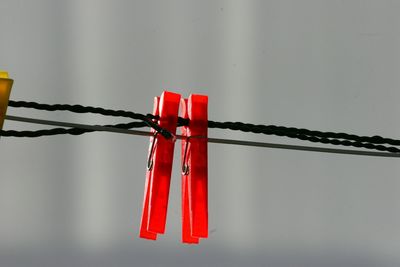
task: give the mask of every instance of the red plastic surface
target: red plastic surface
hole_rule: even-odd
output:
[[[192,236],[191,226],[190,219],[189,196],[189,192],[188,175],[182,174],[182,186],[181,190],[182,194],[182,242],[184,243],[195,244],[199,243],[199,238]],[[187,99],[181,99],[181,118],[188,118],[187,105]],[[184,162],[185,158],[186,144],[186,140],[182,138],[182,149],[181,153],[182,165],[187,162]],[[183,136],[187,136],[187,127],[181,127],[181,133]],[[189,147],[187,151],[187,157],[190,153]]]
[[[189,136],[189,145],[186,157],[190,172],[186,175],[182,174],[182,185],[183,189],[189,189],[182,191],[183,195],[183,203],[185,203],[185,191],[188,195],[190,226],[190,238],[184,239],[183,242],[192,240],[191,238],[208,238],[208,161],[207,157],[208,153],[207,148],[208,124],[208,97],[201,95],[190,95],[187,104],[187,116],[190,120],[189,126],[183,127],[183,135]],[[183,204],[183,237],[188,237],[184,234],[188,232],[185,208],[185,204]],[[185,149],[185,142],[182,142],[182,149]],[[186,115],[184,111],[182,115]]]
[[[153,166],[150,171],[152,176],[150,180],[150,189],[148,213],[148,218],[147,231],[155,233],[164,233],[165,229],[167,212],[171,175],[174,149],[175,140],[165,138],[159,134],[156,138],[156,146],[153,153]],[[165,91],[161,96],[159,104],[159,119],[158,124],[163,128],[175,135],[176,131],[177,122],[180,99],[180,95],[175,93]]]
[[[157,239],[157,234],[153,232],[151,232],[147,230],[148,226],[148,211],[149,207],[150,191],[150,185],[152,178],[152,173],[154,172],[148,171],[147,170],[146,175],[145,187],[144,196],[142,214],[140,229],[140,237],[148,239],[155,240]],[[160,98],[155,96],[154,100],[153,111],[152,115],[158,116],[159,114],[159,104]],[[153,141],[154,143],[156,138],[152,137],[150,139],[149,152],[148,150],[149,157],[150,155]],[[152,133],[156,132],[155,131],[152,127],[151,132]]]

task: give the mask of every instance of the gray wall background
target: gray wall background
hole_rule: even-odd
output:
[[[8,70],[15,81],[11,99],[48,103],[73,103],[151,113],[153,97],[168,89],[186,95],[197,93],[209,95],[209,119],[224,121],[229,120],[300,127],[329,131],[341,131],[364,135],[379,135],[396,138],[400,136],[399,116],[400,78],[400,1],[378,0],[319,1],[315,0],[221,1],[116,1],[72,0],[68,1],[38,0],[34,1],[0,0],[0,68]],[[388,159],[215,145],[209,146],[210,236],[197,247],[180,244],[180,177],[178,168],[174,169],[166,234],[154,242],[138,239],[138,234],[143,194],[148,138],[94,132],[81,136],[60,136],[31,139],[2,138],[0,144],[0,266],[400,266],[400,166],[397,159]],[[8,114],[85,123],[113,123],[127,120],[57,112],[49,113],[10,108]],[[274,137],[210,130],[210,136],[298,144],[306,143]],[[6,121],[4,129],[38,129],[43,127]],[[180,159],[176,152],[175,167]]]

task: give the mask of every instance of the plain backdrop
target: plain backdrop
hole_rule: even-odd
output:
[[[147,113],[152,111],[153,98],[165,90],[181,93],[185,97],[192,93],[209,95],[209,118],[218,121],[238,121],[399,138],[400,92],[400,0],[311,0],[221,1],[35,0],[0,0],[0,68],[7,70],[15,81],[11,99],[51,103],[80,104]],[[59,136],[35,138],[0,138],[0,266],[278,266],[400,266],[400,167],[398,159],[367,157],[209,144],[209,198],[210,236],[198,246],[181,244],[179,151],[175,153],[166,233],[155,242],[138,238],[149,138],[107,133],[91,133],[80,136]],[[128,120],[88,115],[9,108],[8,114],[91,124],[120,123]],[[210,130],[209,136],[304,145],[308,142],[220,130]],[[4,129],[39,129],[47,127],[6,121]]]

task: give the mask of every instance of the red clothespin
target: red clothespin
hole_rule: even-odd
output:
[[[208,97],[201,95],[190,95],[189,100],[181,100],[182,117],[190,119],[189,125],[182,127],[182,135],[187,137],[182,140],[182,242],[187,243],[198,243],[200,238],[208,238],[208,170],[207,153],[208,119]]]
[[[146,177],[145,194],[143,207],[140,234],[140,237],[155,240],[158,234],[163,234],[165,230],[167,210],[171,175],[175,140],[173,138],[167,139],[157,132],[153,131],[154,135],[151,139],[148,160]],[[158,125],[175,136],[177,123],[180,95],[175,93],[165,91],[159,99],[155,97],[153,115],[159,115]]]

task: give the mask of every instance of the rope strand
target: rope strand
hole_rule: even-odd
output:
[[[49,104],[42,104],[34,102],[21,101],[17,101],[9,100],[9,106],[19,108],[21,107],[26,108],[30,108],[39,110],[52,111],[68,111],[76,113],[90,113],[99,114],[107,116],[112,116],[129,118],[142,121],[146,123],[150,127],[154,129],[167,138],[171,138],[172,137],[171,133],[160,127],[154,122],[146,115],[129,111],[117,110],[103,109],[105,108],[86,106],[78,105],[56,104],[51,105]]]
[[[400,158],[400,153],[393,153],[370,151],[353,150],[333,148],[317,147],[293,145],[271,143],[229,139],[211,138],[207,138],[208,143],[220,144],[239,145],[244,146],[259,147],[279,149],[285,149],[301,151],[320,152],[327,153],[346,154],[350,155],[373,156],[381,157]],[[97,131],[103,131],[115,133],[152,137],[154,133],[148,131],[144,131],[127,129],[122,129],[110,127],[86,125],[87,124],[80,124],[65,122],[44,120],[22,117],[13,116],[7,115],[6,118],[10,120],[25,122],[30,123],[66,127],[92,130]],[[182,140],[182,139],[187,140],[187,136],[177,135],[174,138]]]
[[[208,123],[208,128],[223,129],[269,135],[273,135],[291,138],[318,143],[347,146],[399,153],[400,149],[395,147],[400,145],[400,140],[382,137],[377,135],[370,137],[344,133],[325,132],[300,128],[288,127],[272,125],[261,125],[239,122],[218,122],[209,120]],[[142,114],[129,111],[104,109],[105,108],[76,105],[56,104],[52,105],[36,103],[36,102],[17,101],[9,100],[9,106],[19,108],[19,107],[50,111],[68,111],[78,113],[93,113],[108,116],[116,116],[138,120],[141,122],[133,122],[125,124],[107,125],[106,126],[125,129],[145,127],[148,126],[153,128],[167,138],[172,137],[171,133],[160,127],[156,122],[159,118],[150,114]],[[34,137],[64,134],[78,135],[89,132],[93,132],[95,130],[86,130],[73,128],[71,129],[58,128],[54,129],[33,131],[0,131],[0,136],[29,137]],[[189,120],[178,117],[178,126],[188,126]],[[383,146],[383,144],[393,145],[391,147]]]
[[[95,132],[96,130],[77,128],[68,128],[70,129],[62,128],[52,128],[54,129],[49,129],[33,131],[20,131],[10,130],[4,131],[6,130],[0,130],[0,136],[9,137],[29,137],[31,138],[36,137],[49,136],[66,134],[75,135],[79,135],[91,132]],[[95,125],[92,127],[102,127],[100,128],[109,127],[123,129],[141,128],[147,125],[143,122],[132,122],[128,123],[124,123],[111,125]]]

